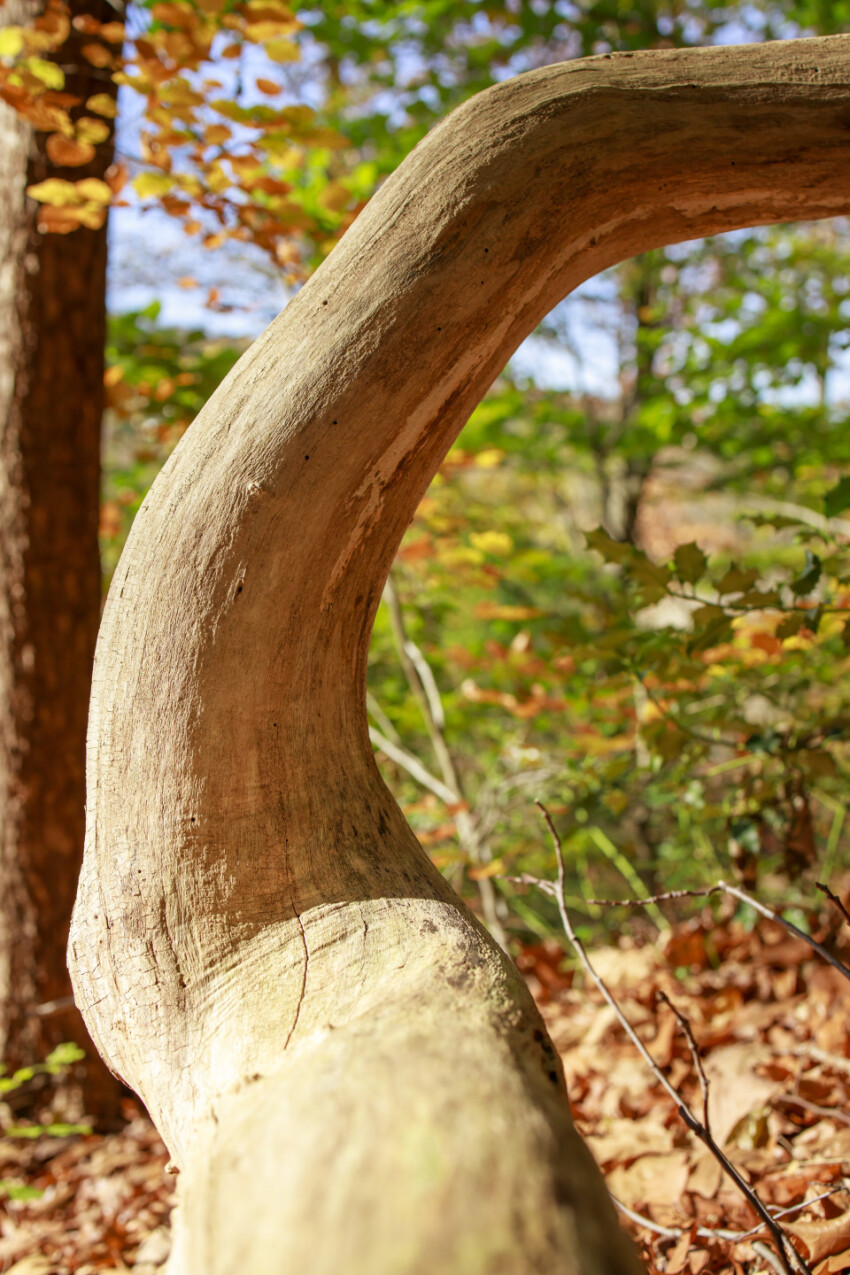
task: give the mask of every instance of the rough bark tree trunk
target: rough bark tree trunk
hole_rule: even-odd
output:
[[[86,168],[59,169],[48,160],[42,133],[0,100],[0,643],[0,1058],[7,1066],[41,1060],[60,1041],[74,1039],[89,1052],[85,1081],[87,1107],[103,1115],[114,1106],[118,1087],[95,1054],[79,1012],[72,1006],[47,1015],[36,1014],[37,1006],[70,996],[66,959],[67,935],[82,855],[85,820],[85,734],[94,646],[100,614],[100,571],[98,541],[100,429],[102,416],[107,231],[81,229],[67,235],[39,234],[36,202],[26,196],[26,186],[49,177],[102,177],[112,158],[112,142],[97,146],[95,159]],[[80,34],[72,32],[58,59],[66,69],[66,91],[82,99],[116,89],[80,56]],[[0,25],[30,25],[42,4],[5,0]],[[73,2],[69,9],[107,21],[116,14],[105,1]]]
[[[182,1221],[171,1271],[215,1275],[459,1272],[631,1272],[638,1268],[569,1116],[561,1067],[517,973],[427,860],[378,774],[369,745],[364,704],[366,651],[381,588],[403,532],[450,442],[518,343],[573,286],[604,267],[649,247],[753,223],[828,216],[850,210],[850,37],[779,44],[610,56],[535,71],[480,94],[436,128],[385,184],[325,264],[239,363],[181,442],[141,508],[110,591],[99,642],[89,736],[89,829],[70,949],[75,988],[93,1036],[115,1069],[144,1097],[181,1170]]]

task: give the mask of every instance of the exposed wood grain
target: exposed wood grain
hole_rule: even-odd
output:
[[[632,1272],[603,1188],[570,1124],[559,1065],[519,977],[431,865],[379,777],[368,740],[364,701],[365,660],[375,609],[399,540],[448,446],[516,346],[570,289],[605,266],[652,246],[760,222],[829,216],[850,210],[850,36],[761,46],[614,55],[537,70],[482,93],[437,126],[382,188],[328,260],[233,370],[178,447],[141,509],[112,585],[99,641],[90,726],[88,840],[70,952],[77,996],[103,1053],[144,1098],[183,1170],[184,1226],[172,1269],[224,1275],[282,1272]]]

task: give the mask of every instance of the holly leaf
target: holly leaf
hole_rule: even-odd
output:
[[[603,528],[599,527],[585,534],[588,547],[600,553],[607,562],[622,564],[629,560],[632,554],[632,547],[628,544],[613,539]]]
[[[790,589],[797,596],[804,596],[812,592],[819,582],[822,572],[822,564],[819,557],[807,549],[806,554],[806,565],[802,573],[790,582]]]
[[[695,634],[694,638],[688,643],[687,649],[689,654],[696,653],[701,653],[730,639],[732,635],[732,622],[724,613],[709,620],[701,631]]]
[[[807,627],[807,623],[808,617],[806,612],[800,611],[795,611],[790,614],[777,626],[776,633],[777,638],[784,640],[796,636],[803,627]]]
[[[683,582],[692,584],[699,580],[706,572],[708,564],[706,556],[696,543],[693,542],[677,547],[674,556],[676,574]]]
[[[759,577],[759,571],[755,568],[745,570],[733,563],[716,584],[717,591],[721,596],[736,593],[744,593],[751,589]]]

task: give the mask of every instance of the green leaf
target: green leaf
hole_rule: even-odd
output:
[[[708,564],[706,556],[695,542],[679,546],[675,551],[674,558],[675,567],[678,578],[684,582],[693,584],[705,574]]]
[[[720,615],[710,620],[707,624],[688,644],[687,649],[689,653],[700,653],[729,640],[732,635],[732,623],[722,611]]]
[[[807,549],[806,554],[806,565],[804,570],[800,575],[790,582],[790,589],[797,596],[803,596],[812,592],[819,582],[822,572],[822,564],[819,557]]]
[[[65,1042],[56,1046],[48,1056],[45,1063],[51,1067],[65,1067],[85,1058],[85,1052],[73,1042]]]
[[[0,1180],[0,1198],[4,1197],[14,1200],[31,1200],[41,1198],[45,1192],[41,1189],[10,1180]]]
[[[776,629],[776,637],[782,640],[796,636],[803,627],[807,627],[808,613],[801,611],[794,611],[785,618]]]
[[[722,577],[716,583],[716,587],[720,595],[726,595],[736,593],[743,593],[751,589],[759,577],[759,571],[755,568],[745,570],[733,563]]]
[[[824,495],[824,511],[828,519],[837,516],[850,506],[850,476],[844,476],[837,485]]]
[[[666,591],[665,587],[671,578],[671,572],[669,568],[653,562],[638,550],[632,549],[632,559],[628,566],[629,573],[636,581],[647,586],[653,586],[661,589],[661,597]]]
[[[614,540],[603,528],[599,527],[585,534],[588,547],[600,553],[607,562],[622,564],[629,560],[632,554],[632,548],[629,544]]]
[[[705,628],[710,623],[726,615],[723,608],[714,604],[706,604],[693,612],[691,617],[694,631]]]
[[[747,606],[769,608],[779,605],[781,600],[780,593],[776,590],[765,592],[757,590],[751,590],[742,595],[733,606]]]

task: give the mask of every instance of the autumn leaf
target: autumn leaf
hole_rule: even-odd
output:
[[[95,150],[93,146],[88,143],[66,138],[59,134],[51,134],[45,141],[46,150],[51,162],[61,167],[69,167],[85,165],[94,158]]]
[[[95,146],[105,141],[110,136],[111,128],[104,120],[83,116],[76,123],[76,136],[79,142],[83,144],[89,143]]]
[[[265,54],[273,61],[277,63],[285,63],[298,61],[300,57],[300,51],[297,44],[291,40],[282,38],[268,40],[265,45]]]
[[[131,183],[140,198],[156,197],[169,191],[175,186],[175,178],[169,174],[156,172],[147,172],[139,174],[133,178]]]
[[[117,114],[117,104],[113,98],[107,93],[101,93],[89,97],[86,102],[86,108],[94,113],[109,119],[114,119]]]
[[[112,191],[107,183],[97,178],[85,178],[75,184],[79,196],[85,200],[100,204],[110,204],[112,197]]]
[[[93,42],[85,44],[81,51],[86,60],[93,66],[102,69],[112,66],[113,56],[111,52],[102,45]]]
[[[0,58],[12,59],[17,57],[22,51],[25,46],[25,29],[19,26],[8,26],[0,30]]]

